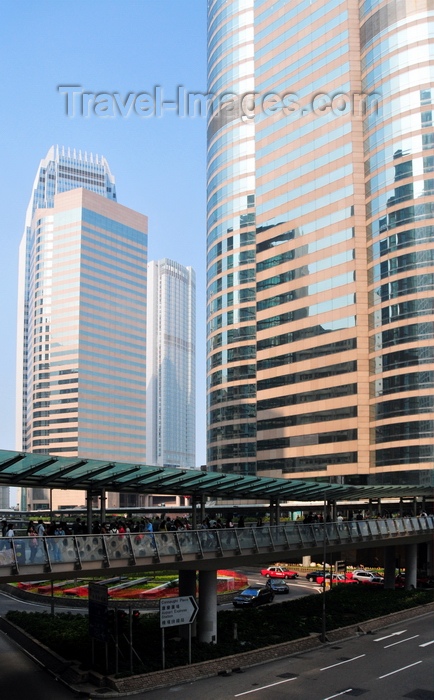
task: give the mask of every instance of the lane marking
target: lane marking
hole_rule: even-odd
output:
[[[419,645],[419,647],[424,647],[428,646],[432,644],[434,644],[434,640],[427,642]]]
[[[400,644],[418,637],[421,635],[415,635],[411,637],[401,640],[398,641],[385,646],[384,645],[384,649],[385,649],[389,648],[398,644]]]
[[[379,642],[390,638],[394,636],[400,635],[406,632],[408,630],[402,630],[380,638],[372,640],[375,642]]]
[[[412,667],[421,663],[423,662],[421,661],[419,661],[414,663],[396,670],[394,671],[379,677],[379,679],[382,679]]]
[[[321,668],[320,671],[327,670],[343,664],[348,663],[350,662],[364,657],[367,654],[362,654],[362,655],[354,657],[351,659],[346,660],[332,665],[327,667]]]
[[[329,695],[326,699],[325,697],[324,700],[332,700],[332,699],[348,693],[353,691],[352,690],[354,689],[350,688],[346,690],[334,695],[330,696]]]
[[[256,692],[282,684],[288,682],[295,680],[296,680],[295,676],[294,678],[288,679],[268,685],[251,690],[240,693],[234,696],[235,697],[240,697],[247,694]]]

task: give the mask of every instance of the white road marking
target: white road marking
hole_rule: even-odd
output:
[[[430,645],[433,644],[434,644],[434,640],[418,645],[421,647],[425,647]]]
[[[340,693],[330,696],[329,695],[326,699],[325,697],[324,700],[332,700],[332,698],[335,698],[350,692],[354,689],[350,688]]]
[[[372,640],[375,642],[378,642],[391,638],[391,637],[400,635],[406,632],[408,630],[402,630],[383,637]]]
[[[419,661],[414,663],[396,670],[394,671],[379,677],[379,679],[382,679],[412,667],[421,663],[423,662],[421,661]]]
[[[295,680],[297,679],[295,678],[291,678],[285,680],[268,685],[240,693],[234,696],[234,697],[238,697],[252,693],[269,688],[288,682]]]
[[[356,660],[365,656],[366,656],[366,654],[362,654],[362,655],[334,664],[330,666],[326,667],[320,669],[321,671],[330,669],[343,664],[348,663],[352,661]]]
[[[398,644],[400,644],[418,637],[421,635],[414,635],[413,637],[407,638],[393,643],[385,646],[384,649],[385,649],[389,648]]]

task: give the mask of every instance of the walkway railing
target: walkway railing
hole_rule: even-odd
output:
[[[385,546],[398,539],[428,540],[434,535],[434,516],[342,522],[304,524],[292,523],[275,526],[250,527],[218,530],[207,530],[96,535],[0,538],[0,580],[16,580],[42,577],[47,575],[83,572],[89,575],[99,575],[102,570],[119,569],[132,572],[145,569],[182,566],[182,562],[196,562],[190,568],[202,568],[200,561],[218,559],[219,568],[224,568],[224,559],[237,558],[250,557],[257,555],[284,554],[290,552],[316,550],[324,547],[324,536],[328,547],[335,549],[353,548],[359,544],[372,542]]]

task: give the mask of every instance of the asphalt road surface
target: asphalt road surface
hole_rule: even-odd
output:
[[[155,690],[135,695],[136,700],[201,700],[205,697],[210,697],[214,700],[227,700],[238,698],[250,700],[329,700],[359,697],[374,700],[434,700],[434,615],[430,614],[385,628],[379,632],[322,647],[318,649],[254,667],[228,676],[212,678],[160,690]]]

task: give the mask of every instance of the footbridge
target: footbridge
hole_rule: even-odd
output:
[[[406,587],[416,587],[418,546],[426,542],[427,558],[432,568],[432,548],[434,529],[434,516],[424,516],[359,521],[304,524],[293,523],[271,526],[236,528],[216,530],[208,529],[169,532],[66,536],[1,538],[0,563],[0,583],[47,579],[100,576],[105,577],[115,574],[140,574],[158,569],[178,571],[180,596],[196,595],[198,579],[199,596],[198,634],[201,641],[213,644],[217,638],[217,570],[253,565],[311,555],[327,556],[335,551],[344,556],[345,551],[370,547],[384,548],[385,587],[394,588],[395,580],[396,546],[405,546]]]
[[[0,554],[0,582],[13,582],[37,579],[58,579],[64,576],[99,576],[108,574],[137,574],[158,569],[175,570],[215,571],[219,568],[247,566],[311,555],[367,548],[417,544],[432,541],[434,532],[434,516],[306,524],[291,523],[273,526],[218,529],[184,530],[169,532],[66,536],[2,538]]]

